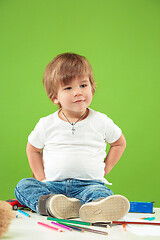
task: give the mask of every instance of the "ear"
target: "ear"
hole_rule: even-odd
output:
[[[59,100],[54,96],[53,98],[52,96],[52,101],[54,104],[58,104],[59,102]]]

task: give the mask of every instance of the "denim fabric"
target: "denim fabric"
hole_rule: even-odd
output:
[[[53,193],[54,194],[62,194],[68,197],[72,198],[76,198],[80,200],[82,204],[93,201],[100,198],[104,198],[108,196],[113,195],[113,193],[109,188],[108,189],[104,183],[98,180],[85,180],[71,179],[67,179],[63,181],[51,181],[41,182],[33,178],[25,178],[27,179],[22,179],[17,185],[15,189],[15,194],[18,201],[22,204],[30,208],[34,211],[38,213],[38,200],[41,195],[45,195]]]

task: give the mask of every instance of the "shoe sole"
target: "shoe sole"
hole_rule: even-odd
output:
[[[73,198],[69,198],[64,195],[59,194],[52,197],[49,202],[49,207],[50,211],[54,217],[58,218],[67,219],[71,218],[75,218],[79,217],[79,210],[81,206],[82,205],[80,200]]]
[[[127,214],[130,208],[130,204],[128,200],[128,199],[121,195],[112,195],[110,196],[97,202],[90,202],[83,205],[82,206],[80,209],[80,217],[82,221],[91,222],[91,223],[98,222],[108,222],[121,219],[123,217]]]

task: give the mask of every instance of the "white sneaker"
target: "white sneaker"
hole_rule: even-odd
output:
[[[69,218],[75,218],[79,217],[79,210],[82,204],[81,205],[81,201],[75,198],[69,198],[64,195],[60,194],[50,194],[48,195],[43,195],[39,198],[38,205],[38,209],[40,214],[45,215],[49,215],[56,218],[68,219]]]
[[[91,223],[98,222],[108,222],[121,219],[123,217],[127,214],[130,208],[130,204],[127,198],[121,195],[112,195],[107,197],[102,199],[102,200],[90,202],[85,204],[81,206],[79,214],[82,221],[91,222]]]

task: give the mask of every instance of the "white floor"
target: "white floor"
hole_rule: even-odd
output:
[[[8,231],[2,239],[17,240],[47,240],[51,239],[58,240],[89,240],[87,239],[94,240],[108,239],[138,240],[142,239],[149,240],[160,240],[160,226],[153,227],[141,225],[127,225],[127,229],[128,230],[124,231],[122,226],[120,225],[109,228],[91,227],[91,228],[99,230],[108,232],[108,235],[102,235],[88,232],[84,232],[70,231],[65,230],[65,232],[58,232],[46,228],[37,224],[38,221],[45,223],[50,224],[50,221],[46,220],[46,217],[39,215],[35,213],[30,213],[32,217],[25,217],[14,219],[11,224]],[[125,218],[125,220],[138,220],[142,217],[155,216],[155,221],[160,221],[160,209],[154,208],[155,214],[143,214],[129,213]]]

